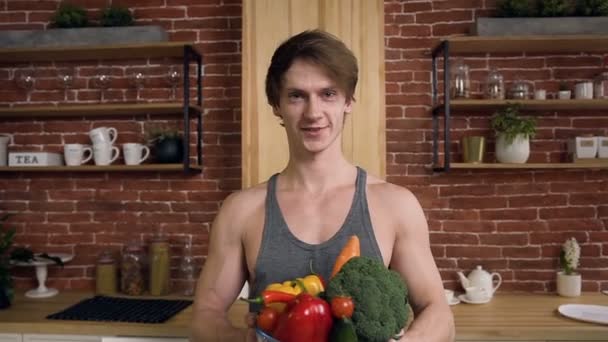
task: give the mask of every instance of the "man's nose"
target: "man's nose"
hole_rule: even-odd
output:
[[[317,96],[311,96],[309,99],[307,109],[306,107],[305,115],[307,118],[314,119],[320,117],[322,114],[322,104],[320,100]]]

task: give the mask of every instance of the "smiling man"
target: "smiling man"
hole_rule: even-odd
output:
[[[227,311],[238,295],[245,281],[251,283],[251,296],[257,296],[268,284],[306,276],[310,271],[310,262],[316,272],[328,280],[336,257],[351,235],[358,235],[361,246],[361,254],[379,260],[400,274],[407,284],[415,319],[399,341],[452,341],[454,337],[453,317],[444,297],[442,283],[430,249],[428,227],[419,203],[410,191],[369,175],[362,169],[350,163],[343,154],[341,140],[345,116],[351,114],[358,75],[357,62],[351,51],[335,37],[323,31],[315,30],[301,33],[284,42],[273,55],[266,79],[266,91],[269,104],[285,129],[290,153],[287,166],[263,184],[231,194],[224,202],[212,226],[209,253],[199,282],[194,306],[193,341],[256,341],[253,329],[241,330],[232,327],[226,316]]]

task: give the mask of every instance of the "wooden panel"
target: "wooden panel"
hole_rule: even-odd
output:
[[[512,163],[450,163],[450,168],[455,169],[608,169],[608,161],[598,159],[595,161],[589,161],[573,163],[524,163],[520,164]]]
[[[184,46],[193,44],[190,42],[162,42],[156,43],[90,46],[56,47],[16,48],[0,49],[0,62],[41,61],[47,61],[51,60],[60,61],[87,60],[107,60],[133,58],[183,57],[184,53]],[[201,56],[202,52],[197,46],[192,46]]]
[[[287,163],[288,148],[284,130],[279,124],[266,100],[264,81],[272,53],[279,44],[290,36],[307,29],[321,28],[341,38],[357,57],[360,70],[358,87],[355,95],[356,101],[353,112],[347,117],[342,140],[346,158],[363,167],[370,173],[381,177],[385,177],[385,122],[383,2],[378,0],[255,0],[245,0],[243,4],[243,18],[242,145],[243,186],[247,187],[267,180],[269,176],[283,169]]]
[[[472,36],[452,37],[447,39],[450,45],[450,53],[466,54],[469,53],[493,53],[512,52],[516,53],[527,52],[581,53],[581,51],[592,52],[604,52],[608,51],[608,35],[580,35],[550,36],[546,36],[502,36],[498,37]]]

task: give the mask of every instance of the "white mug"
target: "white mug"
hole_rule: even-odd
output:
[[[575,99],[593,99],[593,83],[588,81],[586,82],[581,82],[576,84],[575,87],[575,91],[574,95]]]
[[[126,143],[122,145],[123,153],[124,160],[126,165],[138,165],[148,158],[150,153],[150,149],[146,146],[138,143]]]
[[[13,136],[10,134],[9,134],[4,133],[0,134],[0,166],[7,166],[8,164],[8,146],[9,144],[13,144]]]
[[[534,92],[534,99],[537,100],[545,100],[546,98],[546,90],[544,89],[539,89]]]
[[[93,152],[92,148],[86,145],[78,144],[65,144],[64,147],[64,156],[65,162],[67,166],[78,166],[87,163],[93,156]]]
[[[118,158],[120,152],[119,148],[108,143],[106,144],[101,143],[93,145],[93,152],[94,160],[96,165],[109,165],[113,162]]]
[[[117,135],[117,130],[112,127],[98,127],[93,129],[89,132],[89,136],[93,144],[94,145],[106,143],[108,144],[112,144],[116,141]]]

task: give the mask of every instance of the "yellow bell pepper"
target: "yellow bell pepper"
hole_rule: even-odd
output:
[[[278,291],[290,294],[296,295],[296,296],[302,292],[302,289],[293,281],[286,281],[282,283],[275,283],[269,284],[266,288],[266,290],[269,290]]]
[[[302,287],[303,285],[304,289],[303,290],[313,296],[317,296],[320,293],[324,291],[323,283],[318,275],[312,274],[302,278],[297,278],[297,283]]]

